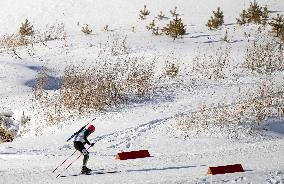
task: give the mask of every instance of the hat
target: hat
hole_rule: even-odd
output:
[[[92,125],[91,125],[86,129],[93,132],[95,131],[95,127]]]

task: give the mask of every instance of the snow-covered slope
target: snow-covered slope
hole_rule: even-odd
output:
[[[64,40],[55,40],[14,49],[0,49],[0,112],[12,111],[15,125],[20,127],[17,138],[12,142],[0,143],[0,184],[25,183],[120,183],[196,183],[200,184],[219,183],[252,183],[256,184],[269,183],[277,184],[284,183],[284,133],[283,118],[271,118],[251,134],[243,126],[233,130],[225,126],[221,129],[213,126],[197,135],[184,136],[177,127],[177,118],[198,110],[202,105],[213,106],[233,103],[245,93],[257,88],[266,78],[252,74],[248,76],[233,68],[243,62],[244,52],[248,44],[247,39],[253,39],[258,27],[254,25],[238,26],[235,22],[241,11],[249,6],[249,1],[219,0],[212,1],[204,0],[158,0],[154,1],[126,0],[86,0],[82,1],[76,0],[10,0],[1,2],[0,22],[1,26],[0,35],[15,33],[26,17],[39,32],[45,30],[47,24],[63,23],[68,37]],[[111,42],[117,38],[127,38],[126,45],[131,56],[145,57],[145,61],[155,59],[155,71],[162,74],[166,60],[175,61],[180,65],[180,75],[173,79],[169,78],[163,79],[151,98],[131,101],[125,105],[111,108],[104,112],[91,112],[63,120],[55,125],[49,125],[38,115],[39,109],[34,108],[32,87],[37,74],[43,65],[48,72],[51,83],[50,92],[58,88],[58,79],[65,67],[74,64],[88,66],[93,64],[104,44]],[[65,140],[94,117],[97,119],[92,123],[96,126],[96,133],[90,136],[92,141],[97,141],[94,147],[90,149],[89,167],[95,170],[120,171],[116,173],[98,174],[87,176],[71,176],[80,172],[81,166],[81,158],[63,173],[65,177],[55,178],[56,174],[51,173],[61,162],[74,152],[72,143]],[[231,73],[238,74],[239,78],[229,77],[224,80],[207,82],[187,79],[193,59],[200,53],[215,53],[216,48],[230,46],[233,64]],[[170,16],[169,11],[176,7],[187,27],[187,35],[175,41],[166,36],[154,36],[144,28],[161,11]],[[224,175],[210,176],[206,175],[209,166],[229,165],[239,163],[243,165],[245,172]],[[215,31],[209,31],[205,25],[217,6],[224,10],[224,27]],[[122,161],[114,159],[117,152],[122,151],[141,150],[148,149],[152,157],[140,159]],[[280,0],[258,0],[261,7],[267,4],[272,16],[284,13],[284,2]],[[283,70],[272,75],[273,87],[283,86]],[[145,4],[151,13],[146,20],[139,20],[139,12]],[[83,24],[89,24],[94,33],[87,36],[80,31]],[[23,114],[32,119],[26,126],[19,126]],[[231,41],[230,45],[221,41],[227,29]],[[64,166],[66,166],[80,154],[76,153]],[[108,24],[110,31],[101,31]],[[249,38],[244,37],[244,32],[251,34]],[[131,32],[133,26],[136,32]]]

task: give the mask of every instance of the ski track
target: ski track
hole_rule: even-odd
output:
[[[168,120],[173,118],[173,116],[172,116],[161,119],[158,119],[151,121],[148,123],[140,125],[136,127],[128,128],[124,130],[119,131],[109,134],[101,136],[99,136],[93,140],[97,141],[101,141],[104,143],[110,143],[114,142],[118,140],[124,140],[114,144],[112,144],[106,148],[118,148],[130,142],[135,140],[137,138],[142,136],[152,130],[158,128],[158,126],[159,126],[167,122]]]
[[[122,171],[121,173],[115,173],[116,181],[123,181],[125,177],[136,183],[156,183],[155,173],[161,173],[162,171],[165,177],[160,179],[159,183],[195,183],[206,184],[211,182],[211,177],[205,175],[209,165],[214,167],[214,163],[225,163],[234,162],[235,158],[242,158],[243,164],[245,171],[242,176],[238,176],[238,174],[230,174],[230,179],[223,175],[213,176],[212,178],[213,182],[228,183],[250,183],[252,175],[260,172],[263,176],[267,182],[273,184],[283,182],[284,178],[284,170],[280,168],[276,171],[273,171],[274,161],[282,162],[280,165],[284,166],[284,156],[280,154],[284,148],[284,144],[282,140],[277,140],[275,141],[271,141],[249,144],[241,148],[237,149],[232,148],[211,152],[198,153],[194,154],[188,153],[182,153],[174,155],[164,154],[157,155],[151,158],[123,162],[115,163],[115,168],[103,166],[96,166],[99,167],[104,167],[105,170],[118,169]],[[83,181],[87,183],[93,183],[86,177],[92,177],[95,179],[99,179],[104,183],[109,183],[114,182],[114,179],[109,179],[108,174],[91,176],[70,177],[55,179],[55,175],[50,174],[52,169],[46,169],[49,167],[38,167],[33,169],[17,168],[5,169],[4,171],[0,170],[1,182],[6,183],[28,183],[32,182],[41,183],[67,183],[73,181],[79,183]],[[258,160],[270,158],[278,152],[279,158],[272,159],[270,167],[265,166],[264,168],[257,164]],[[167,174],[171,175],[171,171],[180,172],[179,177],[171,180]],[[78,172],[75,166],[69,169],[64,175]],[[8,182],[11,175],[18,178],[12,182]],[[147,181],[140,181],[144,175],[147,175]],[[254,149],[254,153],[248,155],[249,150]],[[156,162],[160,163],[159,166],[151,165]],[[105,158],[102,157],[97,160],[103,159],[100,163],[102,163]],[[135,176],[139,173],[139,177],[135,179]],[[35,160],[38,159],[31,157]],[[206,157],[205,161],[202,160]]]

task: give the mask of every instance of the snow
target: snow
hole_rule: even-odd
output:
[[[212,1],[176,0],[143,0],[106,0],[102,1],[94,0],[46,0],[12,0],[8,1],[0,1],[0,23],[2,27],[0,35],[15,33],[26,17],[37,30],[44,30],[48,26],[63,22],[67,35],[66,40],[51,40],[44,44],[39,43],[15,49],[16,55],[12,49],[0,49],[0,118],[4,118],[6,128],[18,134],[12,142],[0,143],[0,184],[59,183],[138,183],[180,184],[184,183],[201,184],[217,183],[260,184],[284,184],[284,128],[283,117],[271,117],[251,133],[248,128],[252,124],[232,126],[219,126],[211,124],[201,132],[198,128],[186,136],[176,128],[177,119],[196,111],[204,104],[208,107],[223,106],[234,103],[241,97],[245,98],[245,93],[255,90],[259,85],[267,80],[266,76],[248,75],[237,67],[243,62],[244,52],[249,40],[255,40],[254,34],[259,27],[253,25],[239,26],[234,24],[241,10],[249,6],[249,1],[219,0]],[[129,55],[111,56],[108,62],[116,62],[117,58],[136,57],[144,57],[146,63],[155,60],[155,74],[158,75],[164,72],[165,61],[175,61],[180,67],[180,72],[177,77],[160,79],[160,85],[151,97],[140,100],[134,99],[126,104],[116,107],[112,107],[102,112],[92,111],[68,118],[55,125],[48,125],[40,115],[41,111],[34,106],[32,87],[34,86],[37,74],[43,67],[48,73],[49,84],[45,89],[52,93],[58,89],[60,76],[66,67],[73,64],[86,67],[94,64],[99,53],[103,47],[116,39],[124,39],[126,36]],[[217,48],[228,46],[232,48],[231,68],[225,74],[228,78],[218,81],[193,79],[184,77],[191,74],[189,69],[193,64],[193,59],[199,54],[215,54]],[[72,142],[65,142],[69,137],[95,117],[96,121],[92,122],[96,127],[96,132],[90,136],[91,141],[96,141],[95,146],[89,149],[90,155],[88,166],[94,170],[117,171],[121,172],[104,174],[71,176],[80,173],[82,157],[61,174],[67,177],[55,178],[58,173],[80,154],[78,152],[54,173],[51,173],[59,164],[74,152]],[[161,10],[170,17],[168,11],[176,7],[187,27],[187,35],[175,41],[166,36],[154,36],[144,28]],[[206,174],[209,166],[217,166],[241,163],[246,172],[212,176]],[[212,13],[219,5],[224,12],[226,24],[219,30],[209,31],[205,25]],[[115,160],[116,153],[121,151],[144,150],[149,150],[151,157],[124,161]],[[283,0],[258,0],[259,4],[263,6],[267,4],[272,15],[283,14],[284,4]],[[273,88],[283,87],[283,71],[272,73]],[[151,13],[147,20],[139,20],[139,12],[145,4]],[[90,35],[83,35],[80,28],[87,23],[94,32]],[[227,44],[221,41],[227,29],[231,43]],[[32,119],[26,124],[21,124],[23,118]],[[111,30],[107,32],[101,31],[108,24]],[[245,38],[244,32],[252,34],[249,38]],[[130,31],[134,25],[135,33]]]

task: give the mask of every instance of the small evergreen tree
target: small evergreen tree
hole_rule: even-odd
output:
[[[162,30],[165,34],[171,36],[174,40],[180,36],[185,35],[186,31],[185,26],[182,21],[182,19],[178,17],[178,15],[176,15],[176,17],[172,20],[171,20],[169,24],[166,25]]]
[[[144,5],[144,9],[142,10],[140,10],[140,15],[139,16],[141,20],[145,20],[146,18],[150,13],[150,11],[148,11],[146,5]]]
[[[211,15],[211,19],[209,19],[206,25],[208,27],[209,27],[210,30],[215,29],[216,29],[221,26],[224,22],[224,17],[223,13],[220,9],[220,7],[218,7],[216,13],[214,10],[213,13],[213,18]]]
[[[240,13],[240,18],[237,18],[237,24],[242,25],[243,25],[246,23],[250,23],[261,24],[266,25],[268,17],[269,12],[267,6],[261,7],[257,4],[256,0],[253,1],[255,2],[250,2],[250,6],[247,10],[243,10],[241,14]]]
[[[179,67],[177,66],[173,63],[169,66],[168,67],[166,70],[166,75],[172,77],[172,78],[177,76],[177,75],[179,71]]]
[[[19,33],[22,37],[29,36],[30,36],[34,33],[33,26],[29,24],[31,23],[26,19],[24,23],[22,23],[20,29],[19,28]]]
[[[223,40],[223,41],[228,43],[229,41],[228,35],[228,31],[226,30],[225,34],[222,40]]]
[[[262,7],[261,7],[257,4],[256,0],[253,0],[255,1],[250,3],[250,7],[248,8],[247,13],[248,22],[252,22],[257,24],[261,24],[262,16]]]
[[[147,30],[150,31],[152,30],[152,34],[158,36],[156,35],[161,35],[160,31],[159,33],[160,30],[158,26],[156,26],[155,21],[156,20],[152,20],[152,22],[148,25],[146,27]]]
[[[88,26],[88,25],[87,23],[84,27],[83,26],[81,31],[86,34],[91,34],[92,32],[92,31]]]
[[[266,25],[268,19],[269,11],[267,5],[264,7],[263,6],[262,17],[262,24],[265,25]]]
[[[283,31],[284,27],[284,19],[282,14],[281,17],[278,13],[277,16],[278,17],[272,18],[272,21],[268,24],[272,27],[272,31],[275,33],[276,33],[277,38],[279,36],[280,36],[281,31]]]
[[[243,10],[241,14],[240,13],[240,18],[235,19],[237,20],[237,24],[240,25],[245,25],[243,24],[247,23],[247,14],[246,10]]]
[[[170,12],[173,18],[176,18],[174,17],[179,16],[179,14],[177,14],[177,6],[175,6],[173,10],[170,10]]]
[[[104,31],[108,32],[109,30],[109,25],[105,25],[103,28],[103,32]]]
[[[280,31],[279,36],[280,40],[284,43],[284,29],[283,27]],[[281,43],[280,48],[282,45]]]
[[[166,18],[166,17],[162,11],[161,10],[158,16],[158,20],[162,20]]]
[[[148,25],[146,27],[147,30],[151,30],[156,26],[155,21],[156,20],[152,20],[152,22]]]

